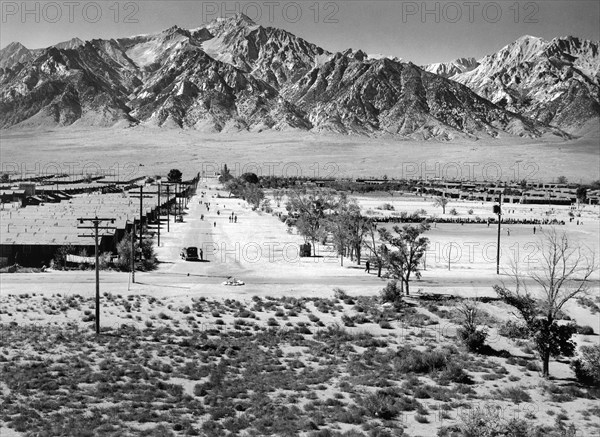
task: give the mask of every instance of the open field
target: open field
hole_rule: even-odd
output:
[[[599,141],[597,137],[568,141],[552,137],[534,140],[509,138],[463,142],[418,142],[379,138],[315,135],[302,132],[282,132],[278,133],[211,135],[182,130],[160,130],[142,128],[83,130],[66,128],[54,130],[36,130],[28,131],[6,130],[0,132],[2,170],[19,170],[40,171],[55,172],[54,162],[67,172],[70,167],[80,172],[86,164],[95,163],[103,170],[118,170],[122,175],[164,174],[172,168],[180,168],[187,177],[204,168],[207,172],[218,171],[225,162],[234,171],[239,170],[265,174],[328,177],[387,176],[398,178],[433,177],[486,180],[532,180],[553,181],[562,174],[572,182],[589,182],[598,179],[598,169],[600,165]]]

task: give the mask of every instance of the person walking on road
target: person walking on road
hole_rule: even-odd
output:
[[[371,262],[367,261],[365,263],[365,271],[366,273],[370,273],[370,263]]]

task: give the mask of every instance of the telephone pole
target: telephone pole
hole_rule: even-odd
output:
[[[140,191],[138,195],[131,195],[129,196],[136,199],[139,195],[140,202],[139,209],[140,207],[139,214],[139,235],[140,249],[143,241],[143,216],[144,212],[143,205],[144,195],[143,190],[143,186],[140,186]],[[145,195],[147,198],[154,199],[154,193],[149,193]],[[140,261],[142,261],[143,255],[142,250],[139,251],[140,255]],[[160,222],[159,225],[160,227]]]
[[[131,262],[131,273],[132,283],[135,283],[135,220],[133,220],[133,222],[131,234],[131,256],[130,254]]]
[[[78,220],[80,225],[77,229],[93,229],[95,234],[83,234],[78,237],[93,237],[95,240],[95,272],[96,286],[95,309],[95,326],[96,334],[100,335],[100,295],[99,272],[99,230],[114,230],[117,228],[113,226],[104,226],[100,227],[101,223],[110,221],[111,225],[115,223],[115,218],[101,218],[96,217],[92,218],[79,218]],[[94,226],[81,226],[86,222],[91,222]]]
[[[498,218],[497,242],[497,255],[496,272],[499,276],[500,256],[500,243],[501,233],[502,211],[502,192],[500,192],[499,197],[498,204],[494,208],[494,212],[497,214]]]
[[[161,184],[157,183],[158,193],[158,204],[157,215],[158,221],[157,219],[158,225],[158,239],[157,244],[159,248],[160,246],[160,238],[161,218]]]
[[[170,191],[170,187],[168,184],[167,186],[167,232],[170,232]]]
[[[143,220],[143,185],[141,185],[140,188],[140,225],[139,234],[140,248],[143,240],[143,234],[142,236],[143,228],[143,224],[142,226]],[[142,254],[140,250],[140,261],[142,261]]]

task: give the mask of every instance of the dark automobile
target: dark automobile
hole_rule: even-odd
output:
[[[180,257],[186,261],[196,261],[200,260],[198,253],[198,249],[195,247],[187,247],[182,249],[180,253]]]

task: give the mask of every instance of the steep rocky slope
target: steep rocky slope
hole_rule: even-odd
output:
[[[453,75],[452,79],[467,86],[483,97],[505,108],[541,122],[575,133],[590,124],[597,125],[600,114],[600,57],[598,51],[598,43],[572,37],[556,38],[551,41],[529,36],[525,36],[494,54],[487,56],[480,61],[479,66],[471,71]]]
[[[530,54],[485,58],[478,67],[473,59],[458,60],[450,65],[427,66],[433,73],[396,58],[369,56],[360,50],[331,53],[284,30],[259,26],[241,14],[227,19],[219,19],[201,28],[188,30],[175,26],[160,33],[109,40],[80,41],[76,39],[41,50],[32,51],[13,43],[0,52],[0,127],[50,125],[65,126],[74,124],[101,126],[141,124],[216,132],[236,130],[295,129],[352,134],[387,135],[425,139],[451,139],[459,137],[495,137],[501,135],[538,136],[549,133],[561,135],[569,128],[585,114],[590,118],[599,113],[591,95],[597,85],[597,47],[583,42],[572,42],[572,47],[557,47],[550,63],[556,68],[565,51],[573,52],[576,45],[583,55],[561,64],[562,75],[545,80],[543,87],[568,88],[569,99],[551,100],[540,98],[540,105],[524,106],[509,86],[525,78],[523,66]],[[508,64],[515,65],[515,72],[505,72]],[[518,87],[519,97],[530,91]],[[538,53],[541,45],[529,50]]]

